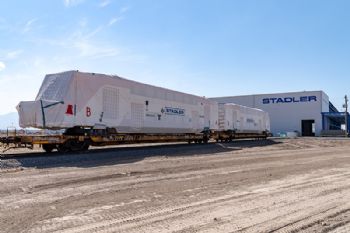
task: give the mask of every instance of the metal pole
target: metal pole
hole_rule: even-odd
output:
[[[345,106],[344,104],[345,108],[345,137],[348,137],[348,98],[346,94],[345,96]]]

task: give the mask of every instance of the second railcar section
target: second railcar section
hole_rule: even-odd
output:
[[[228,104],[219,104],[218,111],[218,130],[214,130],[213,137],[216,141],[230,141],[234,139],[241,138],[265,138],[269,136],[270,126],[270,121],[268,113],[263,111],[259,109],[251,108],[240,105],[230,103]]]

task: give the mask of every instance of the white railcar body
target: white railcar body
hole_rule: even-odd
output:
[[[205,98],[170,90],[141,83],[114,76],[74,71],[68,71],[62,73],[46,75],[35,101],[20,102],[17,108],[19,113],[20,126],[24,128],[28,127],[54,129],[63,129],[77,126],[92,127],[105,127],[116,128],[119,133],[199,133],[206,129],[218,129],[218,104]]]
[[[219,131],[233,131],[237,133],[253,133],[260,134],[264,132],[270,132],[270,121],[268,113],[265,112],[259,109],[246,107],[245,106],[229,103],[227,104],[219,104]]]

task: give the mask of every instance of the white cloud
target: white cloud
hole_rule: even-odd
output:
[[[84,38],[88,39],[93,37],[101,31],[102,31],[104,27],[102,26],[97,27],[95,30],[94,30],[90,32],[85,35],[81,34],[81,37]]]
[[[21,50],[13,50],[15,51],[11,51],[7,53],[6,58],[9,59],[14,59],[18,58],[19,55],[23,53],[23,51]]]
[[[109,21],[108,26],[111,26],[116,23],[124,19],[122,18],[124,17],[115,17],[113,18]]]
[[[114,57],[120,54],[119,48],[106,42],[95,39],[96,34],[97,34],[106,27],[100,26],[90,31],[82,30],[78,30],[67,37],[59,39],[60,38],[52,39],[45,39],[41,38],[35,39],[35,43],[44,44],[42,43],[48,44],[51,46],[57,46],[67,51],[72,51],[77,58],[81,58],[94,59],[108,57]]]
[[[99,7],[103,8],[104,7],[108,6],[111,2],[110,0],[103,0],[99,5]]]
[[[23,30],[22,31],[23,33],[30,32],[28,31],[32,30],[33,24],[38,20],[37,18],[33,18],[33,19],[27,21]]]
[[[82,57],[92,58],[94,59],[106,57],[113,57],[119,54],[119,50],[117,48],[105,46],[98,45],[90,41],[86,40],[79,40],[74,42],[73,46],[74,48],[79,50],[79,55]]]
[[[124,6],[126,7],[122,7],[120,10],[121,15],[122,14],[128,11],[130,8],[129,6]]]
[[[0,61],[0,71],[4,70],[6,68],[5,63],[4,63]]]
[[[37,44],[46,44],[57,47],[62,49],[62,53],[67,53],[63,51],[68,51],[71,53],[70,58],[74,57],[75,59],[79,58],[94,59],[110,58],[113,57],[113,59],[120,59],[128,54],[128,60],[135,60],[139,61],[141,58],[135,57],[127,51],[123,51],[120,47],[116,45],[111,41],[101,40],[99,34],[106,30],[111,26],[117,23],[122,20],[124,20],[124,16],[120,13],[122,15],[113,17],[103,25],[93,28],[89,28],[88,18],[80,18],[77,22],[77,27],[75,31],[71,32],[64,37],[60,38],[36,38],[30,41]],[[126,12],[130,7],[125,7],[121,9],[120,8],[120,12]],[[56,59],[61,60],[61,55],[58,55]]]
[[[84,2],[84,0],[63,0],[65,6],[68,7],[75,6],[80,4]]]
[[[111,26],[116,23],[124,19],[124,16],[123,15],[131,8],[127,6],[126,7],[122,7],[119,11],[121,16],[111,18],[108,24],[108,26]]]

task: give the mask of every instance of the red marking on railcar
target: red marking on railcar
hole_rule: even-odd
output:
[[[71,115],[73,115],[73,105],[67,105],[67,107],[66,114]]]

